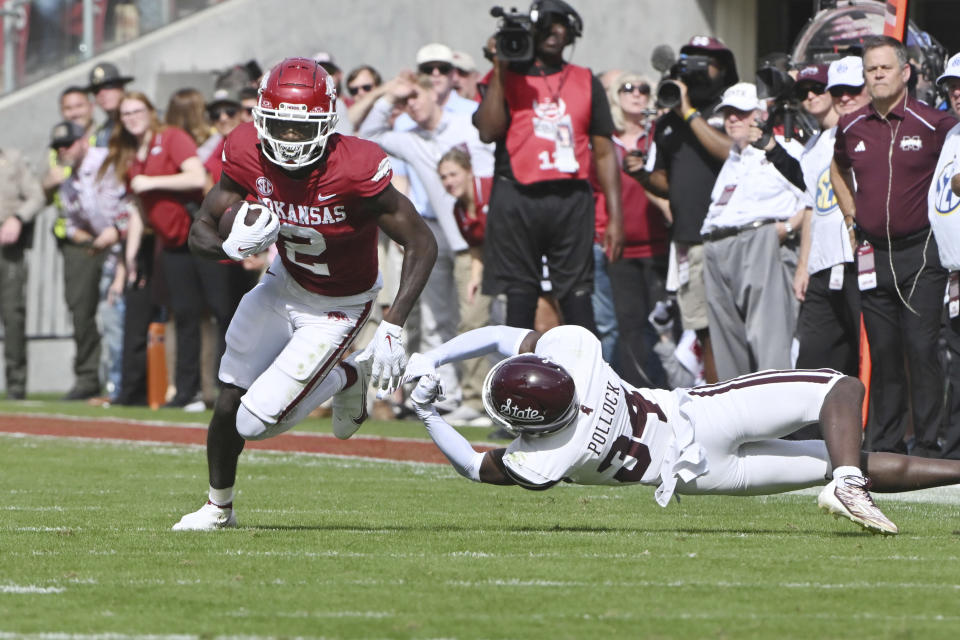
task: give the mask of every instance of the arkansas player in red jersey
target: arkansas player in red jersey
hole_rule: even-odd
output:
[[[366,391],[371,375],[375,385],[390,393],[396,388],[406,363],[400,329],[426,282],[438,253],[434,236],[408,200],[392,187],[390,161],[375,143],[333,133],[337,121],[334,82],[315,60],[291,57],[278,64],[263,78],[253,122],[239,125],[224,142],[222,178],[206,197],[190,231],[190,250],[207,258],[239,260],[267,249],[275,240],[280,253],[257,286],[244,297],[228,329],[219,375],[223,384],[208,431],[209,500],[200,510],[183,516],[173,530],[201,530],[237,526],[232,501],[238,459],[246,439],[265,439],[288,430],[328,398],[333,398],[333,429],[338,438],[350,438],[366,417]],[[404,248],[401,285],[397,296],[367,348],[339,362],[367,319],[381,284],[377,260],[378,227]],[[240,209],[225,240],[218,235],[219,219],[235,202],[256,201]],[[252,224],[246,224],[251,212],[259,213]]]

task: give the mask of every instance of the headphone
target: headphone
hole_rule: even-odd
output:
[[[579,14],[568,4],[563,0],[535,0],[531,6],[529,14],[530,19],[535,25],[548,14],[558,14],[564,16],[569,33],[568,44],[572,43],[575,39],[581,36],[583,31],[583,23]]]

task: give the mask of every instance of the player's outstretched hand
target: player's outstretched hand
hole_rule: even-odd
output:
[[[374,337],[357,359],[361,362],[372,359],[371,376],[371,382],[378,389],[377,397],[381,399],[393,393],[398,387],[407,363],[407,359],[401,336],[402,327],[382,320],[378,327]]]
[[[247,257],[264,251],[276,241],[280,227],[279,218],[275,213],[265,206],[258,204],[245,202],[236,215],[229,236],[222,242],[222,247],[227,256],[236,261],[241,261]],[[247,211],[250,207],[259,208],[259,215],[251,225],[246,224]]]
[[[411,400],[418,405],[429,405],[436,401],[445,399],[444,392],[439,376],[434,374],[429,374],[420,377],[417,385],[410,395]]]
[[[436,374],[436,366],[432,359],[420,353],[414,353],[409,359],[400,384],[404,384],[415,381],[419,378],[429,375]]]

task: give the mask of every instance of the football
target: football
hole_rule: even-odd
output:
[[[245,201],[239,201],[227,208],[219,219],[218,226],[218,232],[221,239],[226,239],[230,233],[236,217],[239,211],[247,202]],[[260,212],[260,207],[266,206],[262,203],[249,203],[245,219],[245,223],[249,225],[253,224],[259,216]]]

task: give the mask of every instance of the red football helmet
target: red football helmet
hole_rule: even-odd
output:
[[[260,86],[258,104],[253,109],[254,122],[264,155],[272,162],[286,169],[296,169],[313,163],[323,155],[328,137],[332,134],[337,122],[335,82],[318,63],[308,58],[287,58],[278,64],[264,76]]]
[[[578,414],[578,400],[573,378],[562,366],[541,355],[527,353],[510,357],[495,365],[488,374],[483,384],[482,401],[486,411],[496,423],[515,435],[524,434],[538,436],[559,431],[573,422]]]

